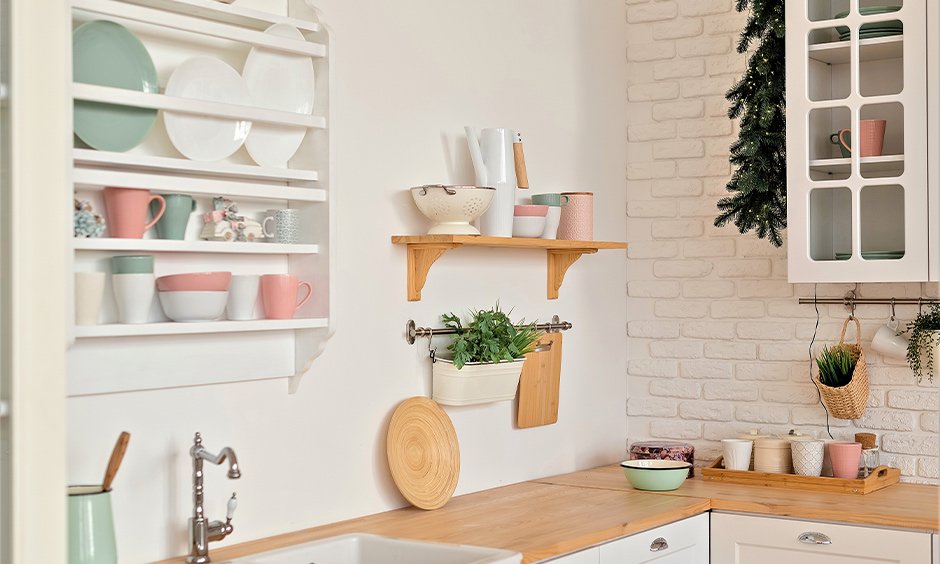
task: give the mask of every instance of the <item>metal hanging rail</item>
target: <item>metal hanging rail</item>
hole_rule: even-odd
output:
[[[451,328],[439,328],[417,327],[414,320],[409,320],[406,325],[406,332],[405,337],[409,344],[414,344],[417,338],[422,337],[430,337],[435,335],[454,334],[458,331]],[[535,324],[535,328],[540,331],[555,332],[570,330],[573,326],[570,322],[560,320],[559,316],[554,315],[550,323]]]
[[[917,298],[859,298],[854,290],[850,290],[842,298],[828,297],[800,297],[797,302],[802,305],[824,304],[839,305],[843,305],[853,316],[857,305],[892,305],[892,317],[894,314],[894,306],[899,305],[916,305],[920,306],[934,304],[940,304],[940,299],[919,297]]]

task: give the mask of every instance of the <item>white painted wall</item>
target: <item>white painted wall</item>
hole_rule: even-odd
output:
[[[473,180],[461,133],[463,124],[513,127],[525,133],[530,182],[535,191],[588,190],[596,192],[596,238],[625,239],[624,6],[617,0],[414,1],[319,2],[335,36],[335,84],[331,101],[335,165],[333,190],[338,214],[337,333],[296,394],[288,397],[284,380],[69,399],[69,481],[78,484],[99,481],[110,449],[120,430],[131,431],[132,441],[114,489],[114,509],[121,562],[139,562],[181,554],[186,550],[185,521],[191,510],[189,446],[194,431],[200,430],[210,451],[229,444],[238,452],[245,477],[229,482],[220,468],[207,468],[208,516],[221,517],[229,492],[238,489],[240,503],[230,544],[404,505],[388,475],[383,436],[391,411],[404,398],[429,393],[430,374],[424,343],[408,347],[402,336],[406,319],[433,326],[439,313],[487,306],[497,301],[528,319],[547,319],[556,313],[576,326],[565,337],[560,413],[556,426],[515,430],[511,403],[448,409],[460,438],[462,467],[458,494],[620,460],[626,440],[625,260],[622,251],[600,252],[573,265],[557,302],[545,299],[545,255],[536,251],[453,250],[434,265],[420,303],[405,301],[405,250],[390,244],[390,235],[420,233],[428,227],[405,191],[409,186],[431,182],[465,183]],[[283,10],[284,1],[239,0],[240,4]]]
[[[710,461],[720,452],[720,440],[754,428],[776,433],[793,429],[825,435],[827,418],[810,379],[809,347],[817,321],[814,306],[798,305],[797,297],[814,295],[813,284],[787,284],[786,243],[780,250],[750,234],[742,236],[733,225],[715,229],[716,205],[731,175],[727,149],[737,134],[736,125],[728,120],[725,92],[742,73],[746,59],[733,50],[747,15],[734,12],[732,0],[628,1],[628,203],[629,382],[628,411],[631,441],[652,438],[685,440],[694,444],[698,461]],[[887,359],[869,350],[870,338],[890,314],[888,305],[860,306],[857,313],[862,323],[862,343],[868,357],[871,394],[866,415],[858,421],[832,421],[832,434],[839,439],[852,439],[857,430],[879,434],[883,462],[901,468],[903,481],[940,482],[939,379],[919,385],[904,360]],[[897,297],[938,296],[938,284],[864,284],[858,289],[861,297]],[[836,341],[847,312],[840,306],[822,306],[814,350]],[[819,284],[819,296],[842,296],[853,285]],[[916,306],[897,307],[897,316],[904,322],[916,315]]]

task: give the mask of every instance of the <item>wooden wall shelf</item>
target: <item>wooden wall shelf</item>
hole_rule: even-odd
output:
[[[584,254],[592,254],[602,249],[626,249],[628,244],[621,242],[585,241],[567,240],[552,240],[529,238],[512,238],[465,235],[422,235],[420,236],[392,236],[392,244],[403,244],[407,246],[407,289],[409,301],[420,301],[421,293],[426,281],[431,265],[448,250],[464,246],[476,246],[506,248],[539,249],[545,250],[547,255],[547,299],[556,299],[568,268]]]

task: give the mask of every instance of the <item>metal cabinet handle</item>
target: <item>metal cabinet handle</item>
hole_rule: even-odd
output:
[[[803,532],[798,538],[799,542],[806,544],[817,545],[831,545],[832,543],[831,539],[825,534],[817,532]]]
[[[650,548],[650,552],[656,552],[668,549],[669,547],[667,541],[663,537],[659,537],[652,541]]]

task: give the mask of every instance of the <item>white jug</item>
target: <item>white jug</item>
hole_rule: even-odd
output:
[[[511,237],[517,182],[515,170],[513,149],[514,131],[507,128],[486,128],[479,135],[474,127],[466,126],[467,139],[475,174],[475,181],[478,186],[488,186],[496,189],[492,205],[480,218],[480,233],[486,236]]]

